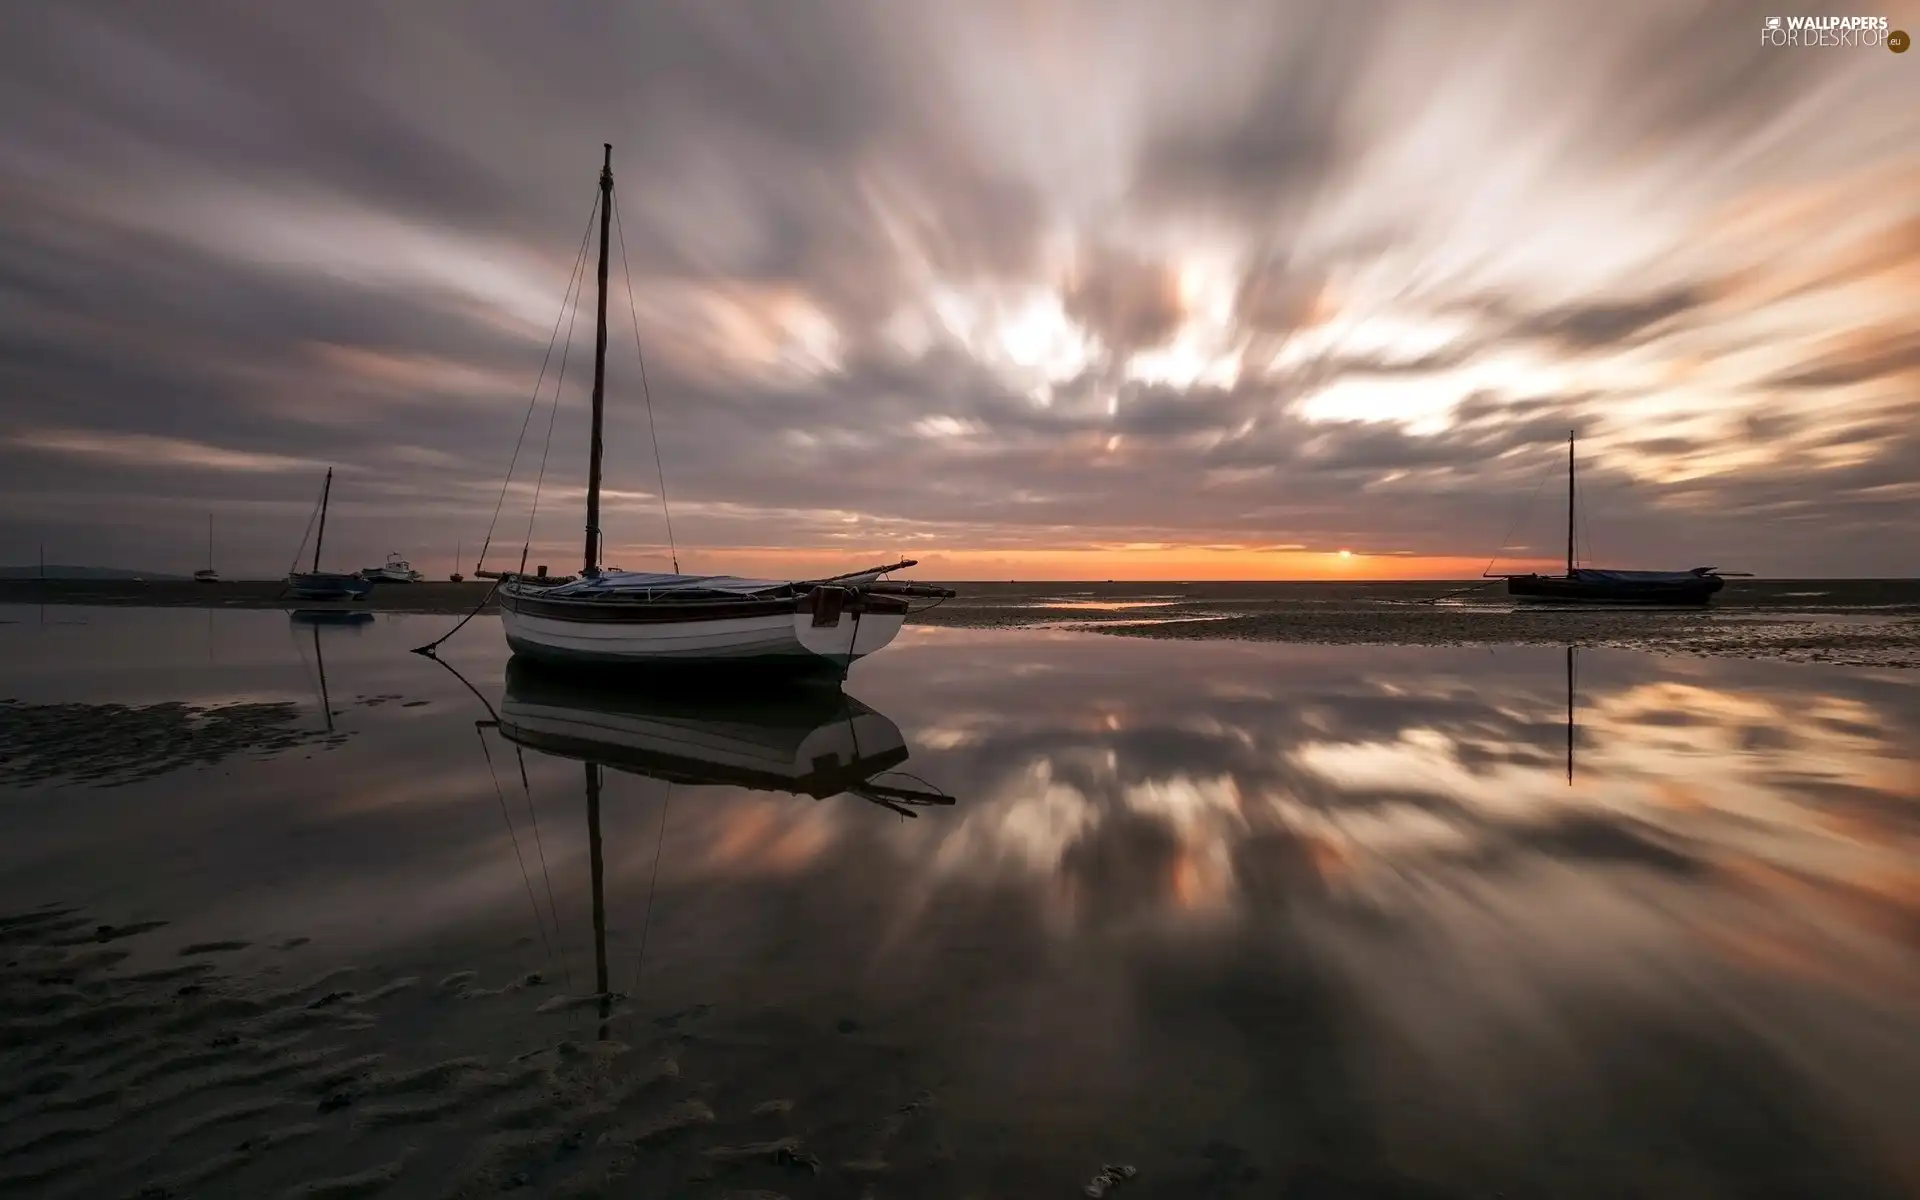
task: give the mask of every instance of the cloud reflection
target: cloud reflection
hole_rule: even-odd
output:
[[[180,937],[313,938],[311,954],[505,977],[537,969],[577,993],[604,973],[644,1022],[714,1005],[713,1024],[686,1036],[690,1055],[760,1046],[830,1075],[854,1043],[892,1055],[885,1079],[834,1079],[853,1092],[937,1090],[942,1118],[967,1135],[1003,1134],[967,1171],[1053,1171],[1060,1145],[1119,1143],[1180,1195],[1220,1190],[1208,1164],[1239,1155],[1282,1186],[1347,1192],[1415,1178],[1465,1194],[1645,1195],[1649,1180],[1685,1179],[1690,1190],[1748,1195],[1784,1178],[1877,1198],[1913,1190],[1905,1116],[1920,1063],[1915,1027],[1920,696],[1909,674],[1582,651],[1574,660],[1575,765],[1567,780],[1568,656],[1563,652],[1170,643],[1060,633],[917,629],[855,671],[849,692],[779,714],[736,692],[718,714],[661,691],[538,705],[548,737],[590,725],[625,739],[592,802],[578,754],[509,740],[486,722],[532,724],[489,629],[448,645],[486,704],[430,663],[398,652],[419,631],[384,619],[357,637],[322,632],[345,745],[328,754],[169,774],[55,805],[8,804],[0,890],[35,901],[78,878],[99,879],[100,906],[168,919]],[[197,615],[129,613],[65,638],[7,684],[35,699],[167,685],[198,696],[303,682],[278,614],[221,614],[240,631],[228,665],[186,669],[182,644]],[[878,757],[958,800],[909,820],[847,794],[693,771],[696,743],[808,779]],[[278,674],[262,668],[269,634],[282,646]]]

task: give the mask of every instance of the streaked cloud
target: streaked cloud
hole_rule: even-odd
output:
[[[343,554],[479,539],[586,229],[601,141],[615,142],[621,221],[612,269],[609,487],[655,499],[648,397],[688,564],[757,570],[913,549],[956,570],[1043,569],[1048,546],[1093,577],[1189,568],[1243,548],[1243,576],[1303,571],[1347,546],[1365,569],[1482,560],[1575,427],[1602,546],[1639,565],[1713,560],[1774,574],[1919,572],[1920,366],[1908,328],[1920,287],[1920,76],[1885,50],[1764,48],[1761,10],[1739,1],[1614,6],[1213,3],[890,4],[813,0],[783,7],[674,3],[584,12],[429,4],[301,10],[32,8],[5,19],[0,210],[0,467],[9,477],[0,559],[55,531],[72,556],[106,562],[192,552],[205,508],[297,504],[324,463],[364,468],[338,499]],[[560,506],[579,482],[591,312],[544,377],[561,398],[535,539],[550,554],[572,547],[579,514]],[[629,566],[664,557],[645,499],[608,532]],[[233,554],[270,570],[284,530],[235,533]],[[1553,512],[1522,523],[1521,541],[1551,541]],[[120,519],[62,496],[115,496]]]
[[[319,461],[287,455],[236,450],[178,438],[78,430],[47,430],[16,435],[7,443],[17,449],[96,461],[112,466],[172,467],[193,471],[256,473],[320,467]]]

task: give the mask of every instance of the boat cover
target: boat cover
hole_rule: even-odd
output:
[[[598,576],[583,578],[547,590],[544,594],[561,597],[582,597],[639,593],[655,595],[665,594],[718,593],[746,596],[788,587],[785,581],[752,579],[722,575],[698,575],[640,572],[604,572]]]
[[[1647,571],[1576,568],[1571,577],[1577,581],[1598,584],[1645,584],[1664,583],[1668,584],[1695,583],[1704,578],[1704,572],[1688,571]]]

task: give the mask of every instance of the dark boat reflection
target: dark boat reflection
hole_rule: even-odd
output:
[[[681,688],[670,691],[646,691],[612,680],[557,671],[518,657],[508,662],[503,700],[489,724],[517,748],[581,762],[590,865],[595,987],[601,1039],[607,1038],[614,997],[608,975],[604,862],[601,814],[604,772],[609,769],[681,785],[730,787],[824,799],[849,793],[906,817],[916,817],[915,807],[953,805],[956,799],[896,771],[910,756],[902,733],[892,720],[842,691],[838,683],[787,684],[771,690]]]
[[[1575,718],[1576,699],[1575,686],[1575,662],[1576,648],[1569,644],[1565,649],[1567,708],[1566,725],[1566,773],[1569,786],[1573,785],[1576,729]]]
[[[337,613],[331,610],[292,610],[289,614],[289,631],[305,626],[311,635],[319,703],[327,731],[334,733],[333,713],[320,634],[321,627],[345,625],[359,631],[358,627],[371,619],[372,613]],[[360,619],[342,620],[338,618],[364,618]],[[297,640],[294,647],[299,651]]]
[[[369,611],[331,608],[302,608],[288,611],[290,622],[297,625],[361,627],[372,623],[375,615]]]
[[[910,756],[903,734],[890,719],[828,682],[761,688],[651,690],[544,669],[518,657],[508,663],[504,697],[497,715],[499,733],[520,747],[677,784],[722,786],[823,798],[849,793],[910,817],[916,807],[953,805],[954,798],[929,788],[882,782],[876,778],[901,766]]]

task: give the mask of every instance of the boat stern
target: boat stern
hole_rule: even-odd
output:
[[[810,653],[837,663],[849,663],[884,648],[896,638],[910,609],[905,598],[878,594],[857,588],[826,585],[813,588],[796,604],[792,619],[795,640]]]

